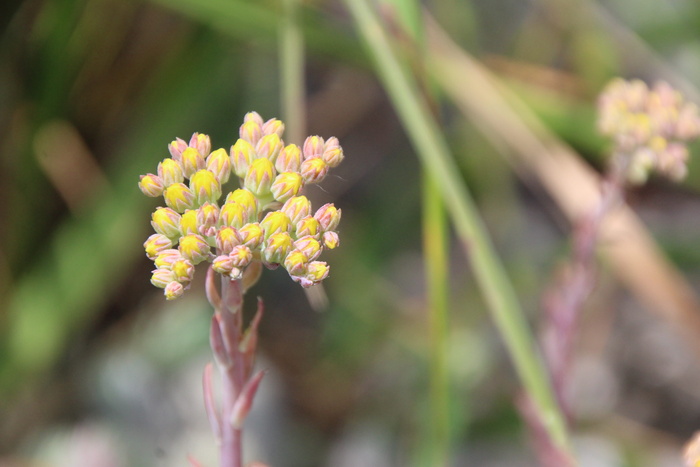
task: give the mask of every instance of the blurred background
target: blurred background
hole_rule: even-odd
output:
[[[214,148],[232,146],[245,113],[254,110],[266,118],[281,117],[279,35],[283,6],[276,0],[5,0],[0,12],[0,466],[186,466],[189,453],[210,467],[216,465],[216,450],[202,405],[201,370],[210,359],[207,336],[211,311],[200,280],[181,299],[170,303],[149,282],[151,266],[142,249],[156,201],[137,190],[138,175],[153,172],[175,136],[187,139],[194,131],[209,134]],[[269,369],[246,427],[246,459],[264,461],[273,467],[431,466],[430,345],[421,234],[421,165],[343,1],[309,0],[299,4],[305,51],[306,133],[339,137],[347,159],[323,183],[307,190],[315,207],[330,201],[342,208],[341,247],[324,255],[333,270],[324,284],[328,303],[314,306],[283,271],[267,271],[249,295],[265,299],[259,365]],[[423,2],[427,13],[465,56],[447,56],[440,44],[428,41],[428,51],[443,67],[434,80],[443,135],[474,198],[534,331],[538,328],[540,296],[568,249],[570,222],[565,201],[543,173],[561,182],[577,200],[581,173],[564,171],[541,155],[528,137],[584,163],[581,170],[603,170],[607,145],[595,132],[595,99],[606,82],[615,75],[669,81],[700,103],[700,5],[695,1],[615,0],[437,0]],[[700,280],[700,164],[691,163],[689,178],[679,187],[658,179],[630,193],[627,201],[642,221],[634,227],[655,239],[644,251],[661,252],[662,264],[621,263],[613,256],[603,256],[597,291],[586,306],[575,363],[575,445],[584,466],[681,466],[682,446],[700,426],[699,304],[691,289]],[[536,466],[525,428],[513,403],[521,387],[469,268],[463,245],[452,237],[448,282],[449,466]],[[468,74],[452,88],[442,78],[451,66],[458,76],[466,65],[483,73],[503,99],[497,107]],[[391,31],[392,10],[383,5],[381,17]],[[619,271],[642,271],[635,283]],[[485,125],[482,110],[502,125]]]

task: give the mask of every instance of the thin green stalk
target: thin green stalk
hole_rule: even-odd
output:
[[[280,26],[279,38],[281,84],[282,118],[286,125],[285,133],[289,142],[302,145],[305,132],[306,120],[306,114],[304,76],[304,42],[298,19],[298,0],[282,0],[283,8],[283,13]]]
[[[379,21],[365,0],[345,0],[359,30],[374,60],[376,69],[423,164],[437,184],[452,220],[468,254],[478,283],[483,293],[510,354],[516,370],[544,423],[546,431],[558,448],[572,457],[565,422],[553,394],[550,381],[542,361],[537,354],[533,337],[512,287],[496,255],[472,199],[459,175],[459,170],[451,156],[447,144],[424,102],[420,97],[416,84],[410,78],[395,55]]]
[[[426,171],[423,178],[423,244],[426,269],[426,280],[428,295],[428,314],[431,346],[430,357],[430,399],[431,405],[430,466],[448,466],[450,453],[450,420],[448,352],[448,264],[447,221],[442,198],[436,183]]]
[[[444,204],[436,183],[425,168],[423,168],[422,198],[423,216],[422,222],[423,252],[425,265],[427,296],[427,313],[430,344],[429,358],[430,364],[430,416],[427,452],[429,465],[433,467],[446,467],[450,461],[450,450],[451,438],[448,354],[448,314],[449,292],[448,278],[449,258],[447,236],[447,221]],[[437,106],[434,94],[430,91],[425,66],[425,37],[423,27],[420,2],[416,0],[384,0],[392,5],[405,34],[410,38],[409,50],[411,65],[423,95],[433,111],[433,115],[437,118]]]

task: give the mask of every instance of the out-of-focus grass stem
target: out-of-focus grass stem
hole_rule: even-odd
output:
[[[377,72],[424,166],[436,182],[451,218],[468,254],[477,280],[498,328],[502,335],[520,378],[543,420],[548,434],[560,451],[570,454],[569,440],[564,420],[553,393],[547,372],[535,349],[534,339],[519,305],[514,291],[495,253],[472,199],[459,175],[459,171],[435,121],[420,96],[416,84],[407,74],[394,53],[383,29],[375,14],[365,0],[345,0],[359,31],[373,58]]]
[[[304,42],[299,23],[299,13],[298,0],[282,0],[283,12],[280,25],[279,38],[281,82],[282,117],[286,127],[285,131],[287,140],[295,144],[302,145],[305,132],[306,118],[304,75]]]

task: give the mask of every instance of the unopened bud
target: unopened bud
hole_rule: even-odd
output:
[[[305,273],[308,260],[304,253],[298,250],[292,250],[287,256],[284,261],[284,266],[291,276],[299,276]]]
[[[343,150],[342,149],[337,138],[335,137],[331,137],[325,142],[324,147],[322,158],[331,168],[337,167],[341,163],[344,158]]]
[[[254,194],[248,190],[239,188],[231,192],[227,195],[226,202],[234,202],[243,206],[247,214],[247,219],[252,220],[257,220],[258,210],[259,206],[258,201]]]
[[[175,138],[177,139],[173,141],[168,145],[168,149],[170,153],[172,158],[176,161],[180,162],[182,153],[184,151],[188,148],[188,144],[183,140],[179,138]]]
[[[160,269],[172,269],[172,265],[178,260],[183,259],[178,249],[166,249],[158,254],[154,260],[155,266]]]
[[[243,245],[238,245],[234,247],[229,255],[232,261],[234,267],[242,269],[246,267],[251,261],[253,257],[251,250],[247,246]]]
[[[290,218],[291,222],[295,225],[303,218],[309,215],[311,211],[311,202],[304,196],[295,196],[286,201],[280,210],[286,214]]]
[[[244,119],[244,123],[251,122],[253,122],[257,124],[262,127],[264,124],[263,120],[259,113],[255,111],[252,111],[245,114]]]
[[[216,235],[217,225],[219,218],[219,209],[216,204],[204,203],[197,211],[197,228],[199,233],[204,236],[207,237]]]
[[[266,214],[266,215],[261,222],[260,225],[264,231],[264,235],[266,239],[275,233],[284,232],[290,232],[292,226],[289,218],[282,211],[273,211]]]
[[[200,170],[204,169],[206,165],[204,157],[196,148],[189,147],[183,151],[181,157],[181,162],[185,178],[189,178],[195,173]]]
[[[303,159],[306,160],[314,158],[319,158],[323,155],[324,149],[324,141],[322,137],[318,136],[308,136],[303,145]]]
[[[181,215],[180,226],[180,231],[182,236],[185,236],[189,234],[198,234],[198,210],[187,210]]]
[[[248,222],[248,216],[245,207],[235,202],[227,202],[222,206],[220,213],[220,220],[222,225],[236,228],[238,229]]]
[[[146,175],[141,175],[140,180],[138,185],[140,190],[147,196],[152,197],[157,197],[163,194],[164,185],[162,179],[156,175],[152,174],[148,174]]]
[[[252,250],[257,249],[261,244],[264,239],[264,233],[259,223],[248,223],[238,230],[239,238],[241,243],[247,246]]]
[[[211,148],[211,144],[210,137],[207,135],[198,133],[194,133],[191,138],[189,144],[190,147],[194,148],[205,158],[210,154]]]
[[[340,221],[341,215],[341,210],[336,208],[333,203],[327,203],[319,208],[314,215],[314,219],[318,220],[322,231],[336,230]]]
[[[301,238],[300,238],[294,242],[294,247],[303,253],[309,261],[313,261],[317,259],[320,255],[322,251],[322,247],[318,240],[311,236],[306,236]]]
[[[275,166],[278,173],[289,172],[299,172],[301,165],[301,151],[299,147],[293,144],[290,144],[282,148],[275,162]]]
[[[275,176],[274,166],[270,160],[263,158],[252,162],[246,174],[244,184],[245,188],[252,192],[257,198],[264,198],[270,196],[270,189]]]
[[[182,183],[178,183],[170,186],[165,189],[164,196],[164,200],[169,207],[182,214],[187,209],[193,209],[195,206],[195,197],[191,190],[187,186]]]
[[[308,216],[299,221],[295,226],[295,237],[300,238],[306,236],[311,236],[316,238],[320,237],[320,226],[318,221],[314,217]]]
[[[184,286],[180,282],[175,281],[171,282],[165,287],[164,292],[165,298],[168,300],[173,300],[179,298],[184,292]]]
[[[264,135],[268,135],[275,134],[279,137],[282,138],[285,128],[284,122],[274,118],[269,120],[262,125],[262,130]]]
[[[151,283],[155,286],[159,288],[164,288],[171,282],[175,280],[175,274],[171,270],[167,269],[157,269],[152,272]]]
[[[238,233],[235,228],[226,226],[219,229],[216,236],[216,246],[219,251],[223,254],[228,255],[232,250],[234,246],[240,244]]]
[[[300,174],[293,172],[285,172],[287,173],[282,173],[277,176],[272,185],[271,190],[275,200],[283,203],[300,192],[303,186],[303,181]]]
[[[310,280],[315,284],[316,284],[326,279],[329,274],[330,268],[328,264],[324,262],[320,261],[314,261],[308,264],[306,272],[306,278]]]
[[[171,208],[167,208],[159,207],[153,212],[151,225],[157,233],[161,234],[169,238],[176,238],[180,236],[180,222],[181,216]]]
[[[323,233],[322,240],[324,248],[331,250],[339,246],[339,237],[336,231],[327,231]]]
[[[190,188],[195,197],[197,204],[201,205],[207,202],[212,203],[216,203],[221,196],[221,185],[219,181],[216,177],[213,172],[205,169],[197,172],[190,178]]]
[[[177,281],[183,283],[189,283],[193,279],[194,273],[194,265],[189,261],[185,259],[181,259],[174,262],[171,267],[172,272],[174,273]]]
[[[190,234],[179,239],[179,250],[183,257],[191,261],[195,265],[207,259],[211,256],[210,246],[204,238],[199,235]]]
[[[225,184],[229,179],[231,174],[231,160],[225,149],[221,148],[212,152],[206,159],[206,168],[214,174],[221,185]]]
[[[231,165],[233,172],[240,178],[244,178],[250,165],[256,158],[255,150],[252,144],[243,139],[238,139],[235,144],[231,147],[230,152]]]
[[[329,166],[321,157],[313,157],[315,158],[308,159],[303,162],[301,166],[300,172],[303,178],[306,183],[320,183],[326,176],[329,170]]]
[[[216,272],[223,275],[229,275],[234,266],[232,260],[229,255],[222,255],[215,258],[212,262],[212,269]]]
[[[240,138],[247,141],[255,146],[262,136],[262,130],[261,125],[254,121],[247,121],[240,127],[239,134]]]
[[[265,247],[262,252],[263,260],[268,263],[282,263],[293,248],[293,241],[288,232],[280,232],[270,236],[265,243]]]
[[[143,245],[146,253],[149,259],[153,260],[159,253],[172,247],[173,243],[168,237],[159,233],[157,233],[150,236]]]
[[[255,147],[256,154],[258,158],[267,158],[274,164],[283,146],[279,136],[275,133],[261,137]]]
[[[178,183],[182,183],[184,179],[183,171],[180,163],[172,159],[168,158],[158,164],[158,175],[162,180],[165,187]]]

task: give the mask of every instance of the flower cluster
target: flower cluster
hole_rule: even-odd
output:
[[[685,101],[680,93],[664,82],[656,83],[651,89],[641,80],[626,81],[622,79],[614,79],[605,89],[598,100],[599,116],[598,125],[601,133],[613,137],[615,142],[615,153],[620,157],[627,158],[623,162],[627,168],[627,174],[630,181],[641,183],[646,181],[650,172],[655,171],[675,180],[680,180],[686,175],[688,154],[686,142],[700,136],[700,116],[696,105]]]
[[[310,202],[301,192],[306,184],[319,183],[325,178],[330,168],[335,167],[345,158],[337,138],[308,137],[301,148],[293,144],[285,145],[282,139],[284,123],[276,119],[264,121],[255,111],[246,115],[239,131],[239,138],[228,152],[223,148],[212,151],[210,137],[196,132],[188,143],[178,138],[168,146],[171,157],[159,163],[156,174],[141,175],[139,185],[141,192],[152,197],[163,196],[166,206],[156,208],[152,215],[152,225],[155,231],[144,243],[146,254],[156,265],[150,282],[163,289],[167,300],[179,297],[193,278],[194,266],[206,260],[216,272],[240,280],[250,264],[258,262],[272,269],[282,265],[294,280],[306,287],[319,283],[329,275],[329,265],[317,259],[324,249],[334,249],[339,243],[337,228],[342,212],[332,204],[326,204],[314,212]],[[228,182],[232,174],[238,178],[240,187],[227,194],[222,204],[222,186]]]

